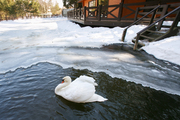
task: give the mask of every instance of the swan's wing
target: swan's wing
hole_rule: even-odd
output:
[[[94,85],[91,84],[87,82],[77,81],[72,82],[66,89],[65,89],[63,94],[62,96],[66,99],[70,101],[81,103],[85,102],[87,100],[93,96],[95,92],[95,88]]]
[[[93,77],[84,76],[86,75],[81,75],[80,77],[75,80],[75,81],[79,81],[86,82],[93,84],[95,86],[99,86],[97,85],[99,84],[95,83],[95,79],[91,78]]]

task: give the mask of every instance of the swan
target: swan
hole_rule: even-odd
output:
[[[92,77],[84,76],[86,75],[82,75],[78,78],[76,78],[72,83],[71,81],[71,77],[68,76],[64,77],[62,83],[59,84],[55,89],[55,94],[61,96],[67,100],[71,101],[72,102],[80,103],[95,102],[102,102],[108,100],[97,94],[95,94],[95,86],[99,86],[98,85]]]

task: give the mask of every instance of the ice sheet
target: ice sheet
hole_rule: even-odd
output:
[[[105,51],[98,48],[108,44],[115,43],[122,43],[120,40],[124,28],[117,27],[113,28],[97,27],[98,28],[85,27],[81,28],[80,26],[69,21],[65,18],[53,18],[45,19],[37,18],[35,19],[31,19],[10,21],[6,21],[0,22],[0,73],[4,73],[11,70],[12,71],[20,67],[27,67],[40,62],[48,62],[63,66],[64,68],[73,67],[77,69],[87,69],[98,72],[105,72],[113,77],[117,77],[153,88],[165,91],[169,93],[176,94],[180,95],[180,84],[178,80],[180,73],[169,70],[160,65],[160,67],[151,61],[147,61],[149,66],[149,64],[158,68],[146,67],[142,61],[136,58],[136,56],[126,52],[119,52]],[[145,50],[149,53],[160,59],[164,59],[170,61],[179,65],[180,63],[180,51],[178,47],[180,46],[179,36],[174,36],[176,37],[171,37],[158,42],[154,42],[143,48]],[[136,25],[132,27],[127,31],[125,43],[131,43],[132,38],[136,37],[136,32],[142,30],[145,26],[140,25]]]

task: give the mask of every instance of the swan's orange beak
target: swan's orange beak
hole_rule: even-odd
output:
[[[61,83],[64,83],[64,81],[63,79]]]

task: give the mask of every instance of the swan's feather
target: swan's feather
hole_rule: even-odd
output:
[[[80,81],[79,80],[83,82],[84,80],[84,82],[88,82],[94,85],[94,86],[98,86],[97,82],[96,84],[95,81],[92,77],[84,76],[86,75],[81,75],[80,77],[76,79],[76,81]]]

